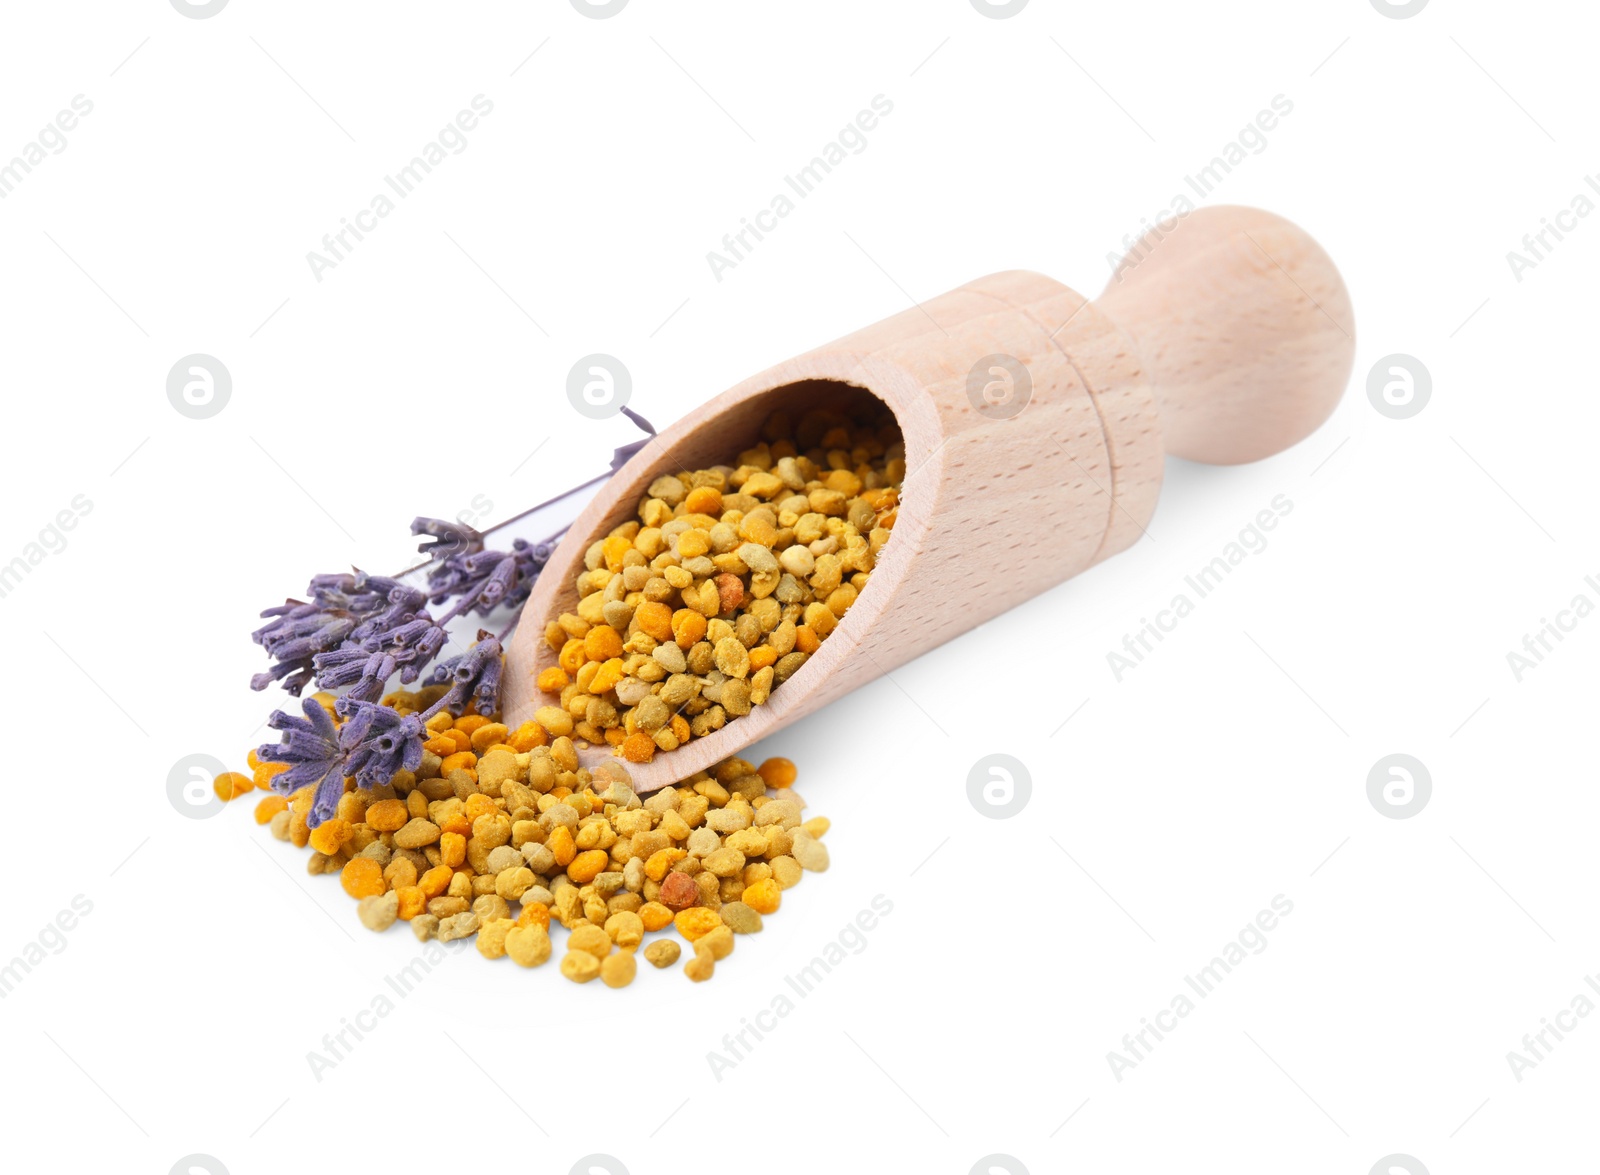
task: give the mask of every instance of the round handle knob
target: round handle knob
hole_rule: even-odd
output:
[[[1159,404],[1164,447],[1172,455],[1214,464],[1239,464],[1270,456],[1304,439],[1328,418],[1346,387],[1354,360],[1354,320],[1349,294],[1332,260],[1310,236],[1291,222],[1259,209],[1221,205],[1195,211],[1170,228],[1156,227],[1134,246],[1097,300],[1097,306],[1135,342]]]

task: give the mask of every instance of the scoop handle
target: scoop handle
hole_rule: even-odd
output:
[[[1168,454],[1213,464],[1240,464],[1270,456],[1304,439],[1329,417],[1347,384],[1354,360],[1355,332],[1351,300],[1336,266],[1316,241],[1293,223],[1260,209],[1217,205],[1156,226],[1135,244],[1116,270],[1095,305],[1134,341],[1159,406],[1163,444]]]

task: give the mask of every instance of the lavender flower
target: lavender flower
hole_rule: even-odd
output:
[[[428,585],[428,602],[437,605],[450,598],[460,598],[449,614],[451,618],[476,610],[485,617],[511,592],[518,586],[520,571],[516,557],[502,551],[479,551],[447,557],[431,573]]]
[[[386,784],[401,770],[415,771],[421,766],[426,719],[440,709],[437,705],[423,715],[412,714],[402,715],[392,708],[372,702],[357,700],[347,695],[336,703],[337,713],[346,720],[340,734],[340,742],[345,754],[345,770],[362,786],[374,787]]]
[[[449,684],[449,690],[433,708],[432,713],[446,707],[458,715],[471,702],[479,714],[487,716],[499,711],[499,691],[503,669],[502,648],[498,639],[480,631],[480,640],[466,653],[437,664],[428,682],[433,685]]]
[[[256,750],[261,761],[290,764],[289,768],[272,777],[271,785],[274,791],[287,795],[308,786],[317,788],[308,824],[314,827],[333,814],[344,791],[345,763],[341,734],[328,712],[312,698],[302,701],[303,719],[276,710],[269,718],[268,726],[283,733],[280,743],[263,745]]]
[[[386,784],[400,771],[420,767],[428,719],[447,708],[458,716],[470,706],[485,717],[499,712],[504,640],[514,627],[561,534],[535,544],[518,538],[508,551],[485,550],[485,534],[463,523],[418,516],[410,527],[427,562],[411,570],[428,572],[426,589],[410,587],[397,577],[375,576],[359,571],[313,577],[306,601],[291,599],[260,614],[269,622],[251,634],[275,664],[252,678],[252,688],[260,691],[276,681],[295,696],[313,679],[323,690],[343,691],[334,707],[343,727],[314,699],[302,702],[303,719],[275,710],[268,725],[282,732],[281,742],[258,748],[260,759],[289,765],[271,783],[285,795],[309,786],[316,790],[308,822],[313,828],[335,814],[348,777],[367,787]],[[464,654],[435,663],[448,640],[446,625],[471,613],[485,618],[501,608],[511,613],[510,625],[496,637],[480,630],[477,643]],[[449,688],[427,712],[403,715],[378,703],[388,682],[397,672],[405,685],[417,682],[432,665],[427,682]],[[615,450],[611,465],[613,473],[655,435],[649,422],[625,407],[622,412],[650,436]],[[549,501],[499,525],[505,526],[554,504]],[[427,608],[455,602],[437,619]]]
[[[297,696],[313,673],[313,660],[317,653],[338,646],[355,627],[357,621],[341,611],[326,609],[318,604],[289,600],[283,606],[266,610],[261,615],[275,620],[252,634],[252,639],[263,646],[277,663],[270,670],[254,675],[251,682],[252,689],[258,691],[281,679],[286,691]]]
[[[518,578],[516,585],[510,590],[503,602],[507,607],[520,608],[531,594],[535,582],[554,552],[559,536],[535,544],[521,538],[514,540],[512,553],[517,560]]]
[[[358,570],[356,574],[358,583],[365,591],[374,595],[381,593],[383,600],[388,606],[380,611],[370,612],[350,634],[351,639],[359,641],[384,632],[406,622],[422,609],[427,600],[423,593],[390,577],[369,576]]]
[[[276,663],[272,669],[252,677],[252,688],[258,691],[280,679],[286,691],[297,696],[316,672],[315,655],[340,647],[369,616],[382,611],[398,581],[358,574],[319,575],[308,586],[311,602],[292,600],[260,614],[272,622],[252,632],[252,639],[263,647]]]
[[[336,703],[336,712],[345,722],[341,729],[323,707],[313,699],[303,700],[304,719],[276,711],[269,720],[269,726],[284,732],[280,743],[260,746],[256,752],[260,760],[290,764],[289,769],[272,777],[272,788],[285,796],[310,785],[316,789],[307,823],[314,828],[335,814],[348,777],[354,777],[359,786],[386,785],[400,769],[414,771],[421,765],[426,716],[402,715],[392,708],[346,695]]]
[[[357,573],[364,586],[383,590],[389,607],[370,615],[351,630],[340,648],[314,655],[312,662],[318,685],[330,691],[350,687],[350,697],[373,702],[382,696],[386,682],[398,671],[406,685],[416,681],[424,668],[444,646],[448,637],[442,621],[435,621],[423,607],[427,597],[421,591],[385,577],[370,577]]]

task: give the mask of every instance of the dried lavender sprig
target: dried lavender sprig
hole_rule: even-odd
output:
[[[393,588],[413,593],[396,577],[367,576],[359,573],[315,576],[309,588],[311,602],[292,600],[261,614],[273,621],[251,635],[278,664],[252,678],[252,689],[261,690],[276,681],[295,696],[319,673],[315,655],[341,647],[373,612],[390,605],[387,621],[364,628],[356,640],[381,639],[363,646],[368,653],[385,652],[393,657],[408,685],[446,644],[444,635],[387,636],[393,630],[416,631],[406,626],[428,616],[417,607],[393,612],[410,598],[390,599]],[[510,552],[483,552],[484,536],[554,504],[558,496],[480,531],[464,523],[421,517],[412,520],[412,534],[429,539],[418,546],[428,560],[400,574],[432,568],[427,596],[435,606],[454,596],[465,597],[436,626],[442,629],[450,620],[473,611],[486,618],[497,606],[520,610],[565,529],[536,544],[517,538]],[[559,496],[565,497],[605,479],[656,437],[649,421],[625,406],[620,411],[648,436],[615,449],[609,472]]]
[[[327,688],[347,688],[335,704],[343,729],[313,698],[302,701],[303,719],[275,710],[268,725],[284,732],[281,743],[258,748],[260,759],[290,765],[272,781],[275,789],[288,794],[308,785],[317,788],[308,822],[313,828],[334,814],[348,776],[370,786],[386,783],[400,770],[420,767],[427,721],[446,707],[458,715],[469,703],[483,716],[498,712],[504,642],[520,620],[521,610],[564,530],[537,544],[516,538],[510,552],[484,552],[483,537],[554,503],[555,498],[480,532],[465,524],[418,517],[411,532],[432,539],[418,546],[428,560],[400,574],[432,568],[427,593],[406,586],[399,577],[370,576],[361,572],[314,576],[308,589],[312,601],[289,600],[260,614],[271,621],[251,635],[278,664],[251,679],[257,691],[278,680],[295,696],[315,676]],[[435,667],[430,680],[450,688],[423,714],[403,715],[374,701],[397,669],[404,683],[413,683],[446,643],[445,623],[474,610],[485,617],[502,605],[512,611],[510,621],[498,637],[481,632],[474,648]],[[650,436],[614,451],[612,473],[656,436],[648,421],[625,407],[621,411]],[[458,604],[436,622],[422,606],[458,596]],[[567,492],[572,494],[606,478],[609,473]]]
[[[434,684],[450,683],[450,689],[422,714],[403,714],[351,690],[335,702],[335,711],[345,724],[338,728],[320,703],[310,698],[302,700],[303,719],[276,710],[267,722],[270,727],[284,732],[280,744],[266,744],[256,749],[259,760],[291,765],[272,779],[273,789],[287,795],[309,785],[317,788],[307,822],[313,828],[334,815],[347,778],[353,777],[359,787],[388,784],[400,770],[416,771],[420,767],[429,719],[446,708],[459,715],[469,702],[484,716],[498,711],[498,694],[503,668],[502,646],[497,638],[481,633],[479,642],[467,652],[436,667]]]

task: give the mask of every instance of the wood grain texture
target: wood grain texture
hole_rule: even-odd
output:
[[[652,791],[716,762],[1138,541],[1153,512],[1174,427],[1184,454],[1223,463],[1266,455],[1307,435],[1332,409],[1354,359],[1349,300],[1332,265],[1305,233],[1272,215],[1241,208],[1195,212],[1130,271],[1095,303],[1045,276],[1015,270],[985,277],[745,380],[662,433],[622,468],[581,514],[546,566],[508,650],[504,712],[514,727],[544,702],[533,681],[557,656],[541,638],[546,620],[577,607],[575,580],[592,541],[632,517],[655,477],[727,462],[756,441],[767,415],[779,408],[844,407],[872,396],[894,413],[906,440],[907,467],[897,525],[857,603],[806,664],[750,714],[631,771],[638,791]],[[1032,394],[1023,411],[1007,418],[969,396],[969,377],[981,358],[1012,356],[1026,368]],[[588,766],[613,757],[609,746],[579,751]]]
[[[1193,212],[1164,236],[1159,228],[1141,240],[1129,256],[1144,259],[1118,270],[1098,300],[1099,307],[1137,342],[1159,405],[1167,453],[1213,464],[1238,464],[1270,456],[1304,439],[1329,417],[1347,385],[1354,358],[1355,328],[1350,298],[1334,263],[1311,237],[1289,221],[1257,209],[1222,205]]]

